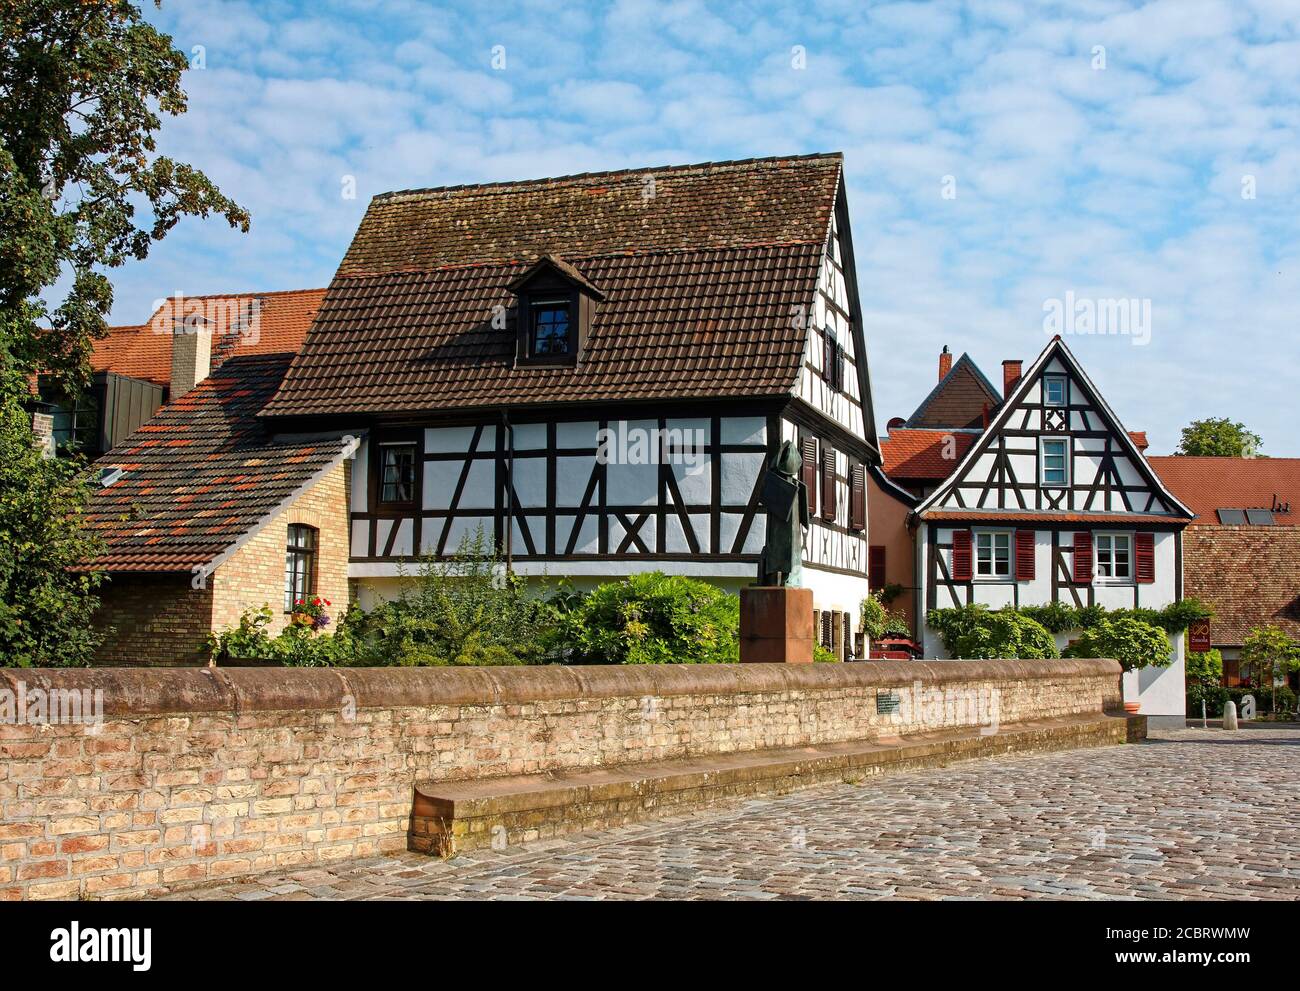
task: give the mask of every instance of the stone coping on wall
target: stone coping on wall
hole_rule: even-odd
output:
[[[1111,659],[1053,659],[1043,660],[873,661],[831,664],[607,665],[573,666],[382,668],[152,668],[0,669],[0,690],[23,691],[103,691],[103,716],[127,717],[173,713],[227,713],[336,710],[348,704],[358,709],[413,706],[522,704],[553,700],[841,690],[855,688],[890,689],[920,683],[933,684],[1120,676],[1121,666]]]

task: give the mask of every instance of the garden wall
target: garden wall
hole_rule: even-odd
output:
[[[911,732],[1112,711],[1120,706],[1118,665],[1111,660],[853,664],[380,669],[166,669],[0,670],[0,899],[132,896],[181,884],[404,850],[416,781],[466,779],[905,735]],[[81,700],[80,723],[33,725],[36,704]],[[878,714],[878,692],[896,692],[899,712]],[[100,723],[93,722],[96,698],[102,700]]]

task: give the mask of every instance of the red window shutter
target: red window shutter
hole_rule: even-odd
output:
[[[952,580],[959,582],[971,581],[972,575],[971,532],[967,530],[961,530],[953,532],[953,567]]]
[[[802,460],[802,479],[807,489],[808,513],[810,518],[816,515],[817,495],[818,460],[818,445],[816,439],[805,437],[802,442],[801,456]]]
[[[1035,532],[1031,530],[1017,530],[1015,534],[1015,572],[1017,581],[1032,581],[1035,577]]]
[[[874,592],[883,588],[886,583],[886,550],[884,546],[877,545],[869,547],[868,573],[870,590]]]
[[[1092,534],[1088,532],[1075,531],[1074,538],[1073,577],[1075,584],[1090,584],[1093,576],[1093,547]]]
[[[1154,534],[1142,532],[1135,534],[1134,552],[1135,560],[1135,578],[1137,583],[1153,583],[1155,579],[1154,548]]]
[[[866,469],[864,465],[853,465],[851,480],[850,527],[855,530],[862,531],[866,529],[867,524]]]
[[[831,522],[835,521],[837,508],[836,501],[837,490],[836,479],[836,465],[837,455],[833,448],[826,447],[823,451],[822,478],[822,518]]]

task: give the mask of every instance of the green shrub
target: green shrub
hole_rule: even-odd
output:
[[[1217,649],[1212,649],[1207,652],[1188,652],[1185,661],[1185,676],[1189,685],[1195,682],[1217,685],[1221,684],[1223,672],[1223,664],[1221,652]]]
[[[1065,657],[1087,657],[1112,658],[1118,661],[1125,670],[1168,666],[1172,661],[1172,645],[1164,630],[1152,624],[1126,616],[1113,619],[1105,619],[1082,631],[1080,637],[1065,650]]]
[[[314,634],[311,625],[290,624],[274,638],[267,629],[274,615],[269,604],[246,611],[235,628],[207,635],[206,651],[210,659],[218,662],[260,660],[287,666],[329,666],[359,662],[358,653],[362,646],[349,635],[348,628],[349,617],[346,613],[336,634]]]
[[[352,619],[345,633],[362,646],[355,652],[373,664],[415,666],[470,665],[514,665],[545,662],[554,623],[554,611],[544,598],[542,589],[530,589],[525,579],[507,571],[481,528],[463,540],[455,555],[443,562],[426,557],[420,561],[416,578],[405,576],[399,595]]]
[[[1059,656],[1053,637],[1043,625],[1011,607],[993,611],[983,605],[977,604],[964,607],[933,610],[927,616],[928,624],[937,631],[950,655],[955,658],[972,659],[1006,658],[1013,659],[1055,658]]]
[[[875,593],[862,600],[860,610],[860,627],[870,640],[877,640],[885,636],[903,636],[910,637],[911,631],[906,621],[901,615],[890,610],[886,596],[887,589]]]
[[[837,663],[839,660],[834,651],[818,643],[814,643],[814,663]]]
[[[635,574],[621,581],[603,584],[584,595],[573,594],[557,605],[558,623],[555,640],[563,656],[571,663],[730,663],[739,661],[739,598],[701,580],[654,572]]]

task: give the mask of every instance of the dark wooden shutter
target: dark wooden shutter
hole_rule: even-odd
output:
[[[837,342],[835,348],[834,371],[834,379],[833,383],[834,387],[837,391],[844,391],[845,353],[844,348]]]
[[[833,332],[825,328],[822,335],[823,341],[822,374],[825,381],[833,387],[835,386],[835,357],[837,344]]]
[[[818,454],[818,444],[815,438],[805,437],[802,441],[802,448],[801,452],[802,464],[801,472],[803,481],[807,489],[808,513],[810,518],[816,516],[817,498]]]
[[[836,502],[837,491],[836,478],[836,465],[837,455],[833,448],[825,447],[822,452],[823,461],[822,466],[822,499],[821,506],[823,519],[829,521],[835,521],[837,507]]]
[[[952,580],[958,582],[971,581],[972,575],[971,531],[967,530],[959,530],[953,532],[953,567]]]
[[[850,508],[850,528],[861,532],[867,528],[867,517],[866,469],[864,465],[856,464],[852,466],[851,481]]]
[[[1073,578],[1076,584],[1090,584],[1093,576],[1093,544],[1091,532],[1076,531],[1074,535]]]
[[[886,583],[886,547],[879,545],[869,547],[868,571],[869,589],[874,592],[882,589]]]
[[[821,612],[821,645],[828,649],[833,649],[833,639],[832,634],[833,618],[832,611],[827,610]]]
[[[1017,581],[1032,581],[1035,577],[1035,532],[1031,530],[1017,530],[1015,534],[1015,572]]]
[[[1142,584],[1153,583],[1155,579],[1154,548],[1154,534],[1148,533],[1136,533],[1134,539],[1135,577],[1136,582]]]

